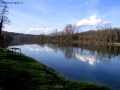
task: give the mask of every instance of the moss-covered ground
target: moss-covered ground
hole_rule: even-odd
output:
[[[4,49],[2,48],[0,48],[0,90],[111,90],[107,87],[102,85],[95,84],[90,82],[73,82],[64,78],[54,70],[53,69],[46,66],[38,62],[31,58],[25,56],[25,55],[17,53],[13,53],[10,51],[8,51],[8,55]]]

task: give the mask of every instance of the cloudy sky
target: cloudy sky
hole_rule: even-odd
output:
[[[76,26],[80,26],[80,29],[83,31],[88,30],[92,27],[91,26],[103,25],[106,23],[111,23],[112,27],[120,27],[120,0],[3,0],[6,2],[19,2],[19,4],[8,4],[9,10],[9,14],[8,16],[11,21],[11,23],[10,25],[6,25],[6,29],[5,27],[4,30],[15,32],[26,33],[36,34],[40,34],[42,33],[47,34],[53,32],[53,30],[57,29],[59,30],[63,30],[66,24],[75,24]]]

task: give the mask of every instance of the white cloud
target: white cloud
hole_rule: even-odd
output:
[[[106,21],[102,23],[105,24],[110,24],[115,21]]]
[[[47,29],[43,28],[31,28],[27,30],[27,27],[26,29],[20,28],[22,29],[14,29],[10,27],[8,27],[3,30],[5,31],[18,33],[29,34],[39,35],[40,34],[46,34],[46,35],[54,31],[53,30],[52,28],[45,28]]]
[[[25,33],[26,31],[26,29],[21,28],[19,29],[15,29],[11,27],[8,27],[4,28],[4,31],[12,32],[19,33]]]
[[[41,31],[39,30],[44,31],[44,28],[30,28],[28,32],[35,31]]]
[[[31,28],[25,33],[29,34],[33,34],[37,35],[41,34],[45,33],[43,34],[48,34],[52,32],[53,29],[51,28],[45,28],[47,29],[41,28]]]
[[[90,66],[91,65],[94,65],[96,63],[94,62],[99,62],[99,59],[98,61],[96,56],[87,55],[75,54],[76,58],[77,58],[82,61],[84,62],[89,61]]]
[[[89,19],[85,19],[87,18],[81,20],[76,23],[76,26],[93,26],[98,25],[101,21],[101,19],[99,17],[98,19],[96,15],[93,15],[92,17],[91,15]]]

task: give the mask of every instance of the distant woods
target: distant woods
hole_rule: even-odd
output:
[[[44,35],[44,34],[39,35],[32,37],[34,36],[27,36],[23,35],[19,36],[15,36],[14,39],[13,37],[14,41],[28,42],[29,41],[41,43],[63,43],[67,44],[71,43],[84,44],[105,44],[116,43],[120,43],[120,28],[113,28],[105,26],[105,27],[100,28],[96,30],[91,30],[83,32],[79,32],[78,29],[79,31],[79,27],[77,27],[71,24],[67,24],[69,25],[66,25],[63,31],[54,30],[54,32],[48,35]]]
[[[116,43],[114,42],[119,43],[120,43],[120,29],[116,28],[113,29],[111,28],[107,29],[94,31],[92,29],[91,31],[83,32],[78,35],[78,43],[82,43],[80,42],[85,43],[90,43],[94,44],[101,43]]]

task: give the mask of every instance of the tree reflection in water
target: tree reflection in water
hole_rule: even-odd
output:
[[[78,58],[76,59],[81,58],[80,60],[87,61],[89,60],[91,63],[91,60],[99,62],[97,61],[101,60],[105,60],[107,61],[111,60],[112,57],[119,56],[120,54],[120,46],[116,46],[100,45],[96,44],[98,45],[93,44],[95,45],[82,44],[78,44],[66,43],[48,43],[40,42],[36,44],[40,45],[42,47],[46,46],[45,45],[51,48],[56,52],[58,51],[62,51],[64,55],[67,59],[72,59],[76,60],[74,59]],[[2,45],[5,47],[7,47],[6,44]],[[30,44],[33,42],[27,42]]]
[[[56,52],[59,50],[61,50],[64,54],[64,55],[67,59],[71,59],[75,58],[73,59],[80,57],[80,56],[84,56],[84,60],[86,56],[87,61],[88,59],[88,57],[95,58],[91,60],[95,60],[97,61],[102,60],[106,60],[108,61],[113,57],[120,55],[120,46],[116,46],[100,45],[90,45],[80,44],[82,45],[73,44],[69,43],[71,44],[60,43],[62,44],[56,43],[47,43],[46,45],[51,48]],[[84,55],[85,53],[86,51],[88,55],[89,54],[88,56]],[[40,43],[39,45],[41,45]]]

